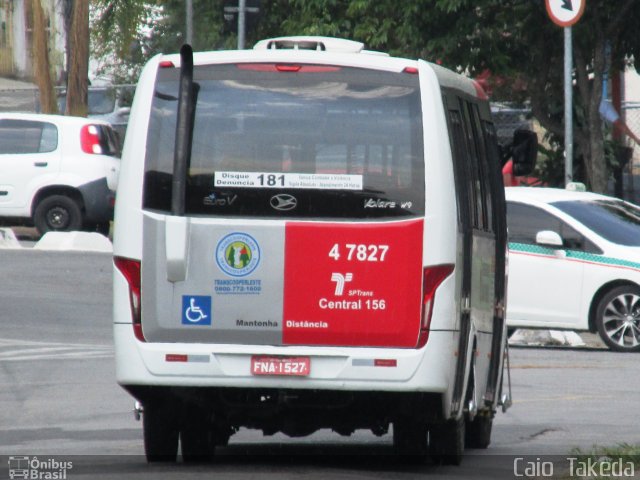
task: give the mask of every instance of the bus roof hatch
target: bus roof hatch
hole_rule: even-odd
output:
[[[363,49],[365,45],[361,42],[329,37],[315,36],[290,36],[288,37],[280,37],[261,40],[254,45],[254,50],[280,49],[311,50],[347,53],[360,53]]]

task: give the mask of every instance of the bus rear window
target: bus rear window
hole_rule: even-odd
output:
[[[237,65],[196,66],[194,79],[199,88],[195,112],[195,123],[187,184],[186,213],[191,215],[314,218],[363,218],[416,216],[424,214],[424,167],[421,110],[418,76],[348,67],[317,68],[306,66],[293,70],[258,68],[241,68]],[[159,69],[149,127],[145,168],[144,207],[151,210],[170,211],[179,75],[178,69]]]

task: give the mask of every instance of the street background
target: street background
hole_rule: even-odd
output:
[[[27,248],[0,251],[2,279],[0,321],[3,326],[0,336],[0,455],[75,456],[78,467],[69,478],[94,477],[99,473],[104,478],[159,478],[187,478],[207,471],[221,478],[296,478],[304,471],[305,478],[415,478],[427,472],[434,478],[470,478],[495,478],[496,470],[510,478],[514,456],[568,455],[576,446],[586,450],[595,445],[608,446],[623,443],[637,444],[640,440],[640,416],[636,415],[640,386],[637,381],[637,355],[612,353],[604,349],[590,336],[585,348],[511,348],[511,362],[514,405],[508,412],[496,415],[491,446],[486,450],[469,450],[462,467],[416,466],[392,455],[391,434],[381,437],[362,431],[349,438],[325,430],[297,440],[280,435],[264,438],[260,432],[243,430],[232,438],[229,448],[221,449],[219,461],[211,465],[147,466],[143,456],[142,425],[132,416],[133,400],[115,382],[111,318],[111,255],[103,253],[39,251]]]

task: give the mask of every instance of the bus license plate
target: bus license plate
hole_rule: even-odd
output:
[[[253,375],[271,375],[294,376],[308,376],[310,372],[310,359],[307,357],[280,357],[258,356],[253,356],[251,360],[251,371]]]

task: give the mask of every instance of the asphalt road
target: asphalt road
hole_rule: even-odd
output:
[[[47,252],[25,249],[0,251],[0,478],[6,476],[8,456],[38,456],[39,460],[67,458],[74,463],[66,478],[196,478],[204,475],[227,479],[347,478],[352,479],[377,478],[435,478],[513,478],[513,456],[568,455],[574,447],[588,448],[595,444],[640,443],[640,417],[637,413],[640,384],[637,380],[638,356],[595,349],[576,350],[520,348],[511,350],[511,358],[514,405],[506,414],[499,413],[495,419],[492,445],[485,451],[471,451],[461,467],[414,465],[392,455],[390,434],[379,438],[363,431],[348,439],[324,430],[304,439],[290,439],[280,435],[265,438],[257,432],[240,431],[212,465],[149,466],[144,462],[141,426],[130,413],[134,402],[115,382],[111,325],[111,256],[104,254]]]

